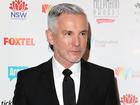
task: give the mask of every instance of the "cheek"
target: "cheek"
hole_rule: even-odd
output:
[[[72,40],[71,38],[64,38],[66,37],[60,39],[60,44],[61,42],[62,46],[66,46],[71,45],[69,44],[73,41]]]
[[[62,38],[60,39],[61,38],[57,39],[56,38],[55,45],[56,47],[60,49],[64,49],[63,50],[67,48],[68,46],[69,48],[69,45],[70,41]]]
[[[81,45],[83,48],[87,46],[87,40],[86,39],[82,39],[81,41]]]

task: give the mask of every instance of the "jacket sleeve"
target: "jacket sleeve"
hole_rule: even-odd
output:
[[[120,105],[119,94],[117,85],[117,81],[115,77],[114,78],[114,73],[111,77],[109,85],[108,84],[108,89],[106,94],[106,98],[105,105]]]
[[[13,101],[13,105],[27,105],[27,102],[25,101],[27,101],[24,93],[23,82],[24,77],[23,79],[21,74],[23,73],[19,72],[18,71],[17,77],[17,81],[14,93]]]

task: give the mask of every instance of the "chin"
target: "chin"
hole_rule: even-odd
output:
[[[76,59],[71,59],[71,62],[74,63],[78,63],[81,59],[82,58],[78,58]]]

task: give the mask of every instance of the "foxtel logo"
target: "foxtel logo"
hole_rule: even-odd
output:
[[[13,38],[4,37],[3,41],[4,39],[4,45],[8,45],[21,46],[35,46],[34,39],[32,38],[15,38],[11,37]]]
[[[42,4],[42,12],[44,13],[48,13],[48,12],[52,7],[52,5],[48,4]]]

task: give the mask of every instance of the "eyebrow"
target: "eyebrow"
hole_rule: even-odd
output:
[[[68,30],[64,30],[61,32],[72,32],[74,31]],[[83,30],[79,32],[88,32],[88,30],[86,29]]]
[[[86,30],[82,30],[81,32],[87,32],[88,34],[88,30],[84,29]]]

